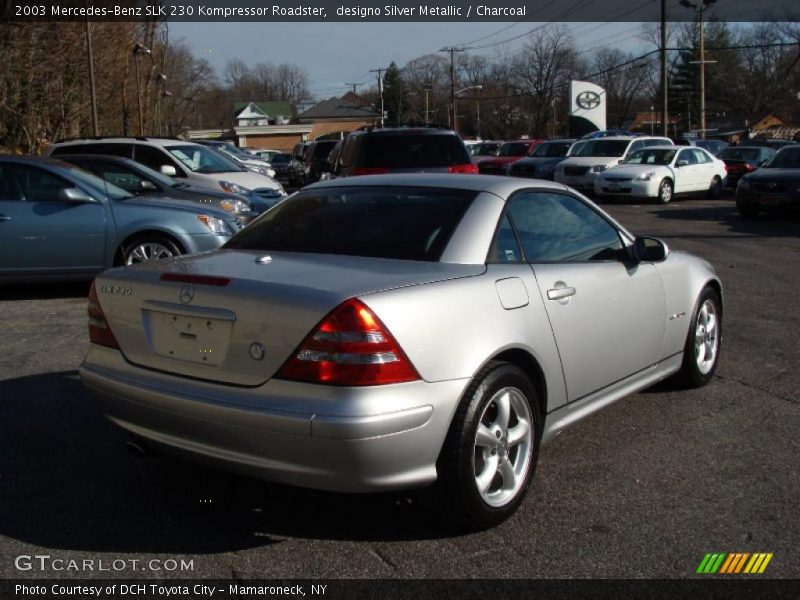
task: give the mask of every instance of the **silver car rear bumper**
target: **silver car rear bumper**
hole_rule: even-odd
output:
[[[108,417],[117,424],[167,450],[195,460],[272,481],[325,490],[349,492],[382,491],[426,486],[436,479],[435,464],[455,408],[468,380],[429,383],[423,381],[387,386],[345,388],[272,380],[256,388],[242,388],[185,378],[141,368],[128,363],[119,351],[93,345],[79,372],[85,385],[95,395]]]

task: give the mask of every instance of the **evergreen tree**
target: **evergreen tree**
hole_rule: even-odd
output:
[[[400,125],[406,123],[408,116],[410,101],[408,88],[400,70],[393,61],[389,66],[384,76],[384,105],[387,115],[387,124],[396,125]]]

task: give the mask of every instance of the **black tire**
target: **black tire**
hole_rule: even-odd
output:
[[[707,199],[717,199],[721,196],[722,188],[722,179],[718,176],[713,176],[707,195]]]
[[[674,194],[674,187],[672,181],[666,178],[659,183],[657,201],[662,204],[666,204],[670,202]]]
[[[717,368],[722,347],[723,321],[722,307],[719,295],[715,289],[706,285],[700,294],[693,310],[685,343],[682,366],[675,378],[676,383],[685,388],[696,388],[704,386],[711,381]],[[713,308],[716,320],[715,331],[716,347],[713,362],[708,369],[701,369],[698,363],[698,356],[695,345],[699,314],[706,303],[710,303]]]
[[[126,242],[120,252],[120,265],[134,264],[145,261],[132,259],[130,255],[143,246],[160,247],[164,249],[164,253],[154,258],[165,258],[169,256],[177,256],[183,254],[183,250],[170,238],[164,235],[150,234],[144,234],[135,237]]]
[[[533,384],[527,375],[517,366],[502,362],[491,362],[481,370],[467,389],[458,406],[437,462],[438,479],[434,485],[427,490],[429,503],[443,518],[460,528],[468,530],[480,530],[496,526],[505,520],[515,512],[524,498],[537,464],[542,427],[542,419]],[[513,464],[523,456],[529,456],[524,475],[517,480],[519,487],[501,506],[492,506],[482,497],[476,482],[476,455],[476,437],[480,420],[495,408],[494,395],[505,389],[512,389],[521,393],[516,400],[527,404],[531,439],[524,454],[520,453],[525,444],[490,452],[509,458],[506,462]],[[516,426],[519,422],[511,420],[508,424]]]
[[[751,205],[738,203],[737,208],[740,216],[746,219],[756,219],[759,215],[759,208],[755,206]]]

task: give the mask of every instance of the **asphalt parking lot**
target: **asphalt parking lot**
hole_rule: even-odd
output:
[[[478,534],[456,535],[403,495],[343,496],[280,487],[161,456],[138,460],[125,451],[126,434],[105,420],[81,386],[76,370],[87,349],[85,285],[16,286],[0,292],[0,578],[37,577],[467,577],[490,578],[690,577],[707,552],[774,552],[765,576],[800,578],[800,459],[800,218],[763,217],[755,222],[740,220],[731,199],[678,201],[666,206],[609,203],[606,207],[634,232],[662,237],[674,249],[696,253],[712,261],[725,284],[725,316],[722,360],[714,381],[704,389],[686,392],[663,385],[628,398],[571,429],[543,449],[532,489],[516,516],[498,528]],[[109,573],[16,569],[14,557],[25,554],[80,560],[192,559],[193,571],[150,571],[132,567]]]

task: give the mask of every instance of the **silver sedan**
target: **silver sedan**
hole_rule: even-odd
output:
[[[541,443],[606,405],[671,376],[687,387],[709,383],[719,359],[723,308],[721,283],[706,260],[672,251],[659,239],[634,236],[583,196],[562,185],[544,181],[485,176],[406,174],[341,179],[314,184],[259,217],[217,251],[106,271],[94,281],[89,304],[90,353],[79,371],[85,384],[96,396],[110,419],[147,443],[200,461],[279,482],[327,490],[361,492],[423,488],[444,516],[472,529],[494,526],[516,511],[532,479]]]

